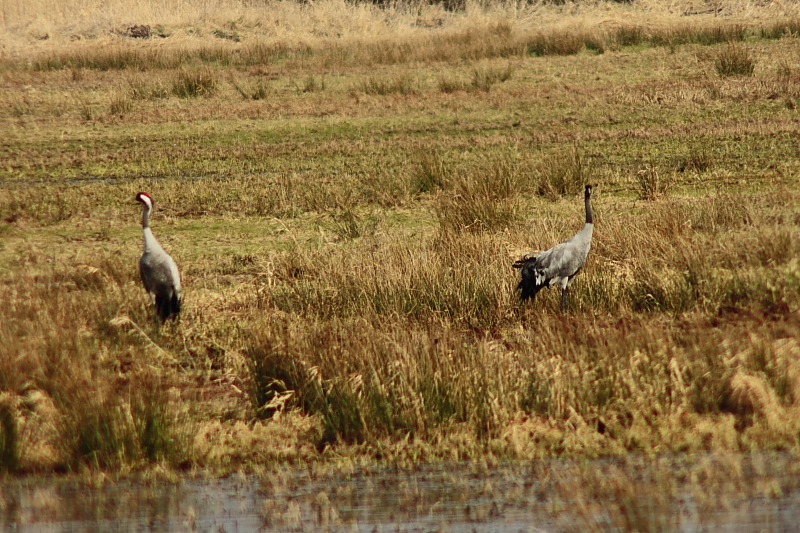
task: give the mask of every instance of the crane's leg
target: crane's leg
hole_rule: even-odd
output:
[[[562,290],[561,299],[561,311],[564,312],[566,311],[567,295],[568,291],[568,287],[564,287]]]

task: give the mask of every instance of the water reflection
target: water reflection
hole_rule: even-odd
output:
[[[453,532],[616,531],[646,531],[795,532],[800,524],[800,500],[796,461],[789,455],[644,460],[550,461],[489,467],[484,463],[438,465],[411,471],[381,468],[354,468],[323,473],[316,471],[281,471],[258,477],[233,476],[222,480],[186,479],[176,484],[145,484],[126,481],[91,487],[71,479],[6,479],[0,486],[0,525],[3,531],[59,532],[142,531],[208,531],[213,533],[255,531],[449,531]]]

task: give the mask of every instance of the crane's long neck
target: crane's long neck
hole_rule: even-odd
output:
[[[592,210],[591,207],[590,200],[590,196],[589,194],[585,194],[585,200],[586,220],[586,224],[593,224]]]
[[[158,246],[157,242],[149,225],[149,216],[151,211],[151,207],[145,204],[143,210],[142,218],[143,236],[144,252],[146,253]]]

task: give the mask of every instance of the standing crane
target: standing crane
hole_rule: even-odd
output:
[[[514,268],[520,269],[521,279],[517,287],[521,292],[520,297],[521,301],[535,298],[536,294],[543,288],[559,284],[562,290],[561,297],[561,311],[565,310],[569,285],[585,264],[590,249],[593,230],[593,221],[590,200],[592,193],[592,185],[585,185],[584,196],[586,217],[585,224],[582,230],[568,240],[538,254],[528,254],[513,264]]]
[[[140,202],[143,206],[142,221],[144,249],[139,262],[140,274],[144,286],[150,296],[155,307],[159,318],[164,321],[179,314],[181,302],[181,289],[180,276],[177,265],[173,259],[167,254],[155,238],[149,225],[149,217],[154,205],[152,197],[148,193],[140,192],[132,200]]]

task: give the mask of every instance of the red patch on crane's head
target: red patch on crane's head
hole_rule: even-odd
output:
[[[135,196],[135,200],[140,202],[148,206],[152,207],[154,203],[152,197],[148,194],[144,192],[140,192]]]

